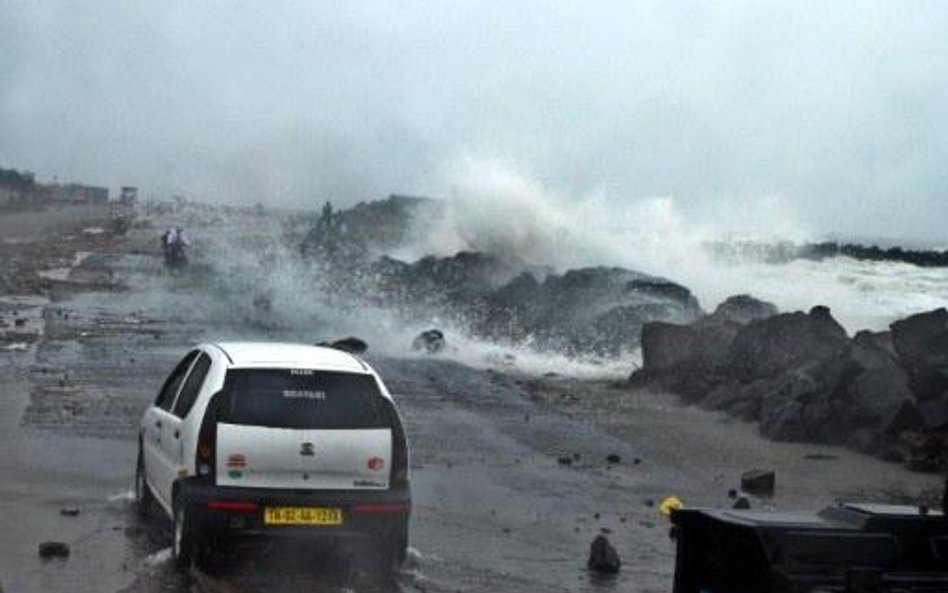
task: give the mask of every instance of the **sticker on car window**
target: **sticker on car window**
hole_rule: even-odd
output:
[[[286,398],[301,399],[322,400],[326,400],[326,394],[324,391],[310,390],[283,390],[283,397]]]

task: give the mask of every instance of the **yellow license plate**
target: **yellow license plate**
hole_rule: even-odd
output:
[[[338,508],[314,507],[264,507],[264,524],[269,525],[322,525],[326,526],[339,525],[343,524],[343,517],[342,510]]]

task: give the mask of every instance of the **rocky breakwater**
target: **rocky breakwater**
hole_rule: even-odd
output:
[[[698,318],[701,313],[697,300],[686,288],[667,280],[616,267],[595,267],[570,270],[560,274],[534,268],[487,253],[461,252],[451,257],[427,257],[411,264],[386,257],[372,264],[368,276],[374,279],[375,287],[371,292],[382,304],[399,308],[405,316],[423,318],[435,311],[472,335],[492,340],[529,344],[539,349],[578,355],[616,356],[637,346],[643,325],[649,321],[662,320],[686,323]]]
[[[642,331],[643,366],[629,378],[633,387],[661,389],[680,394],[686,401],[759,423],[761,434],[769,439],[846,445],[857,450],[907,464],[911,468],[924,471],[944,470],[948,465],[948,311],[940,309],[894,322],[886,332],[859,332],[851,339],[826,307],[818,306],[807,312],[777,313],[773,306],[745,296],[731,298],[713,313],[690,324],[646,323]]]
[[[561,271],[524,261],[518,253],[463,250],[449,256],[430,255],[411,261],[393,255],[412,251],[420,233],[435,233],[441,204],[431,200],[393,196],[386,200],[362,204],[350,209],[336,211],[328,204],[298,248],[325,281],[334,299],[343,304],[364,303],[398,313],[406,322],[431,327],[448,325],[474,337],[568,354],[616,357],[637,348],[643,324],[656,320],[689,323],[703,314],[690,290],[666,279],[616,267],[591,267]]]

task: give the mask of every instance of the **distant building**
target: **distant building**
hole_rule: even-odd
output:
[[[108,203],[109,193],[108,188],[69,183],[70,184],[57,184],[50,186],[51,194],[51,198],[56,201],[64,202],[83,203]]]
[[[137,199],[138,188],[133,186],[122,186],[119,198],[119,203],[123,205],[133,205],[136,203]]]
[[[4,206],[14,204],[20,204],[29,201],[36,190],[36,186],[34,174],[26,171],[22,172],[12,169],[6,169],[0,168],[0,206]]]

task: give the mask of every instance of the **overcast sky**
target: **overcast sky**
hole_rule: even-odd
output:
[[[676,0],[625,2],[455,2],[351,2],[277,1],[237,2],[61,0],[0,0],[0,166],[34,170],[41,179],[76,180],[111,186],[138,184],[151,195],[179,193],[202,199],[293,204],[371,200],[395,192],[448,196],[452,191],[451,164],[462,158],[499,163],[557,196],[604,196],[615,206],[657,196],[669,197],[688,217],[738,218],[760,200],[776,203],[816,232],[903,237],[942,242],[948,225],[948,3],[904,0],[848,2],[719,2]]]

